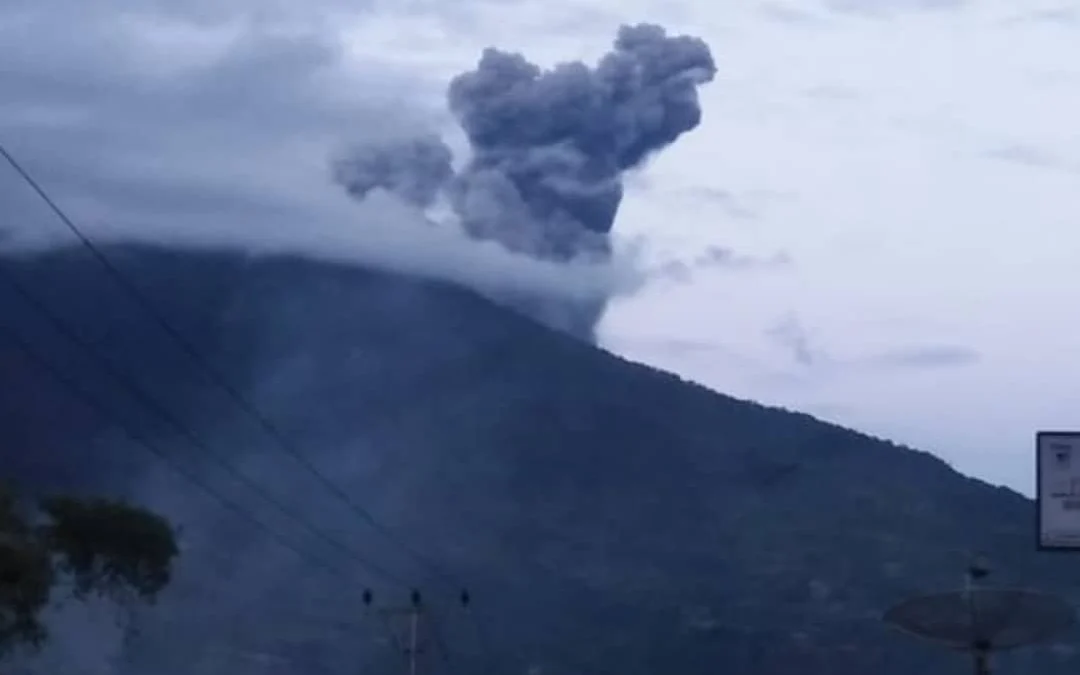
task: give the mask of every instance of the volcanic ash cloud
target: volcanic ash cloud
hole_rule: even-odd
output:
[[[475,69],[457,76],[448,84],[448,105],[468,139],[470,155],[459,171],[453,169],[453,154],[443,139],[434,134],[352,147],[333,161],[333,178],[355,198],[363,200],[376,188],[391,192],[407,203],[424,210],[441,201],[449,205],[456,221],[472,239],[496,242],[512,252],[550,261],[607,260],[610,256],[610,237],[623,194],[623,176],[701,122],[698,88],[713,79],[717,71],[709,48],[700,38],[669,35],[657,25],[621,26],[611,50],[594,66],[572,61],[545,71],[519,54],[489,48],[483,52]],[[579,334],[590,334],[603,310],[604,301],[582,303],[580,307],[545,311],[542,298],[520,298],[516,304],[537,317]]]

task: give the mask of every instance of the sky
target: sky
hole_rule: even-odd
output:
[[[599,330],[602,347],[727,393],[801,411],[933,452],[964,472],[1032,494],[1035,430],[1080,428],[1080,283],[1080,128],[1080,0],[804,0],[727,3],[699,0],[461,0],[276,2],[7,0],[0,13],[0,138],[92,237],[137,227],[146,237],[221,236],[242,223],[283,247],[317,222],[339,224],[333,248],[350,236],[357,208],[327,176],[327,155],[344,142],[435,130],[455,138],[444,90],[452,76],[474,67],[485,46],[519,51],[541,66],[601,56],[622,23],[653,22],[706,40],[719,72],[701,91],[703,123],[629,177],[615,235],[664,271],[612,302]],[[38,233],[65,236],[10,172],[0,173],[0,202]],[[531,279],[563,279],[561,270],[534,268]],[[576,272],[598,286],[616,282]]]

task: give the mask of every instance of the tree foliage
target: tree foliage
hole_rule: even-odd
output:
[[[152,603],[160,591],[168,585],[178,550],[174,531],[168,521],[157,514],[119,500],[101,498],[51,497],[32,504],[22,503],[12,490],[0,488],[0,656],[21,645],[39,648],[49,636],[41,617],[58,586],[66,582],[77,598],[97,595],[120,601],[133,598]]]

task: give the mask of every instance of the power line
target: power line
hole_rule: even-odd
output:
[[[415,560],[434,573],[436,577],[453,585],[454,579],[428,557],[420,553],[382,524],[368,511],[351,499],[346,492],[319,470],[317,466],[296,450],[278,429],[199,353],[197,349],[155,309],[152,303],[109,259],[54,201],[43,188],[0,143],[0,154],[107,271],[136,301],[147,314],[165,331],[217,386],[227,393],[278,445],[329,491],[344,502],[354,513]],[[128,384],[124,386],[168,421],[195,445],[217,459],[217,463],[280,510],[299,522],[316,535],[343,550],[362,565],[402,585],[407,585],[399,577],[357,556],[349,549],[297,516],[256,483],[208,450],[204,444],[136,385]],[[95,355],[119,381],[128,382],[127,378],[58,320],[16,281],[13,275],[5,271],[9,281],[27,301],[39,308],[60,331]],[[485,631],[478,617],[472,616],[487,653],[491,654]],[[606,675],[605,671],[576,665],[574,669],[601,675]],[[248,518],[273,534],[273,530],[240,509]],[[551,578],[563,582],[569,581],[548,573]],[[303,556],[298,549],[285,542],[290,549]]]
[[[490,673],[498,672],[499,668],[486,627],[473,613],[467,611],[466,614],[471,620],[482,652],[488,663],[487,671]]]
[[[185,353],[200,366],[204,373],[257,422],[264,432],[274,439],[281,449],[290,455],[329,491],[340,499],[358,516],[417,561],[433,572],[435,576],[456,587],[453,578],[444,572],[441,567],[419,552],[378,521],[372,514],[349,497],[347,493],[320,471],[316,465],[295,449],[278,429],[199,353],[197,349],[155,309],[152,302],[112,263],[51,198],[43,188],[0,143],[0,154],[34,191],[70,231],[77,237],[93,256],[154,320],[157,324],[179,344]]]
[[[164,407],[86,341],[73,331],[46,306],[38,300],[6,266],[0,264],[0,273],[18,295],[35,308],[58,332],[81,347],[99,362],[106,371],[129,393],[156,414],[193,445],[203,451],[211,460],[239,482],[245,485],[269,503],[320,539],[343,552],[363,567],[377,575],[403,586],[407,585],[406,581],[388,570],[359,555],[302,517],[248,476],[218,454],[211,451],[198,435],[191,431]]]
[[[443,636],[437,617],[429,609],[428,622],[432,638],[447,675],[456,675],[456,672],[451,661],[450,653],[448,645]]]
[[[360,506],[301,453],[297,452],[272,423],[215,369],[181,333],[177,330],[154,308],[153,304],[108,258],[56,203],[23,166],[0,144],[0,154],[35,192],[52,211],[106,269],[137,301],[162,329],[166,331],[183,349],[186,353],[202,367],[205,373],[254,419],[264,431],[274,439],[280,447],[303,466],[333,494],[339,498],[374,528],[445,582],[453,585],[455,580],[429,558],[420,553],[398,538],[394,532],[377,521],[372,514]],[[550,575],[562,583],[569,583],[564,579]],[[441,397],[441,391],[428,393]],[[444,386],[438,389],[445,392],[448,387]],[[564,536],[560,536],[565,541],[571,541]]]
[[[8,326],[0,325],[0,335],[19,350],[28,359],[48,374],[58,383],[95,412],[104,420],[112,421],[131,441],[161,461],[175,473],[223,507],[251,523],[269,535],[279,544],[298,556],[337,576],[348,578],[346,574],[333,565],[310,555],[295,545],[273,528],[257,518],[253,514],[201,480],[197,475],[175,460],[142,435],[136,432],[110,412],[72,378],[66,375],[25,340]]]

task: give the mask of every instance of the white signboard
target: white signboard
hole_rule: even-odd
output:
[[[1080,549],[1080,431],[1070,432],[1038,432],[1036,440],[1037,469],[1038,545],[1044,549]]]

